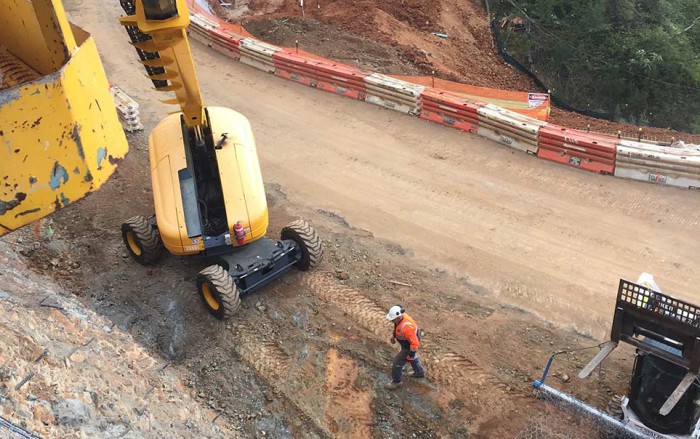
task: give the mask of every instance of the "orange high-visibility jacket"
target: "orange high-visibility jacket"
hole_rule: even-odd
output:
[[[399,323],[395,325],[394,336],[403,348],[408,350],[415,351],[417,350],[419,346],[418,327],[415,321],[408,314],[404,313],[403,318]]]

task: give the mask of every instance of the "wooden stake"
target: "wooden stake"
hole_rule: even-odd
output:
[[[398,285],[407,287],[411,287],[414,285],[398,281],[390,280],[389,279],[389,283],[396,285]]]

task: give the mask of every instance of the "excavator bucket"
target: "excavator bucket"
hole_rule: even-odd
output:
[[[0,1],[0,146],[0,236],[45,216],[74,202],[103,185],[127,153],[128,145],[109,91],[109,85],[94,42],[88,33],[70,25],[59,0]]]

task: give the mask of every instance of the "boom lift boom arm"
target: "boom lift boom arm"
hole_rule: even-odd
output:
[[[141,61],[147,68],[148,76],[154,83],[156,90],[175,93],[176,99],[161,101],[165,103],[179,105],[184,117],[185,124],[200,135],[203,127],[208,125],[205,115],[204,107],[188,40],[186,36],[186,29],[190,22],[188,9],[184,0],[120,0],[124,10],[133,14],[120,18],[120,23],[128,29],[132,40],[132,45],[141,52],[157,55]],[[142,38],[134,38],[139,32]]]

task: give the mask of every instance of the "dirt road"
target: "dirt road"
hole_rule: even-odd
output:
[[[691,264],[700,254],[696,238],[700,229],[700,197],[697,193],[592,175],[545,162],[484,140],[359,102],[352,101],[287,82],[235,62],[193,43],[205,100],[210,105],[229,106],[246,115],[253,124],[266,181],[281,184],[291,201],[337,213],[352,225],[412,251],[417,262],[445,268],[507,302],[531,310],[562,325],[598,335],[607,325],[618,277],[634,278],[643,270],[655,274],[663,288],[689,300],[700,302],[700,272]],[[85,6],[81,14],[91,17],[87,25],[99,44],[112,81],[126,88],[139,101],[146,116],[162,117],[167,108],[154,103],[165,96],[148,90],[148,82],[139,79],[139,67],[114,20],[116,7]]]
[[[82,203],[53,217],[83,264],[79,273],[72,273],[67,279],[92,305],[134,332],[141,342],[177,359],[216,400],[232,407],[266,406],[283,414],[262,426],[283,436],[293,433],[357,436],[395,431],[458,431],[464,429],[487,436],[523,421],[527,382],[553,348],[582,342],[572,333],[548,330],[546,321],[600,339],[609,326],[618,277],[635,278],[642,270],[654,273],[663,289],[689,301],[700,302],[700,271],[693,268],[698,255],[700,197],[697,193],[592,175],[551,164],[492,143],[413,118],[290,83],[229,60],[193,42],[200,80],[206,104],[233,107],[248,117],[253,125],[271,206],[273,232],[288,219],[304,215],[318,226],[329,250],[324,273],[292,278],[263,292],[260,307],[252,297],[231,329],[232,338],[198,308],[196,300],[172,293],[191,290],[196,267],[175,258],[150,271],[123,259],[118,227],[123,218],[152,211],[144,137],[131,137],[132,151],[109,186]],[[168,96],[151,90],[122,29],[117,24],[118,2],[65,2],[72,19],[94,35],[111,81],[127,90],[140,104],[147,131],[171,109],[156,102]],[[425,355],[436,379],[411,399],[396,399],[374,388],[383,379],[392,347],[385,345],[384,307],[398,301],[406,302],[430,328]],[[387,281],[398,278],[414,287],[401,288]],[[250,402],[226,389],[243,389]],[[340,283],[334,274],[339,269],[350,278]],[[237,366],[231,352],[250,363]],[[262,380],[251,382],[250,369]]]

